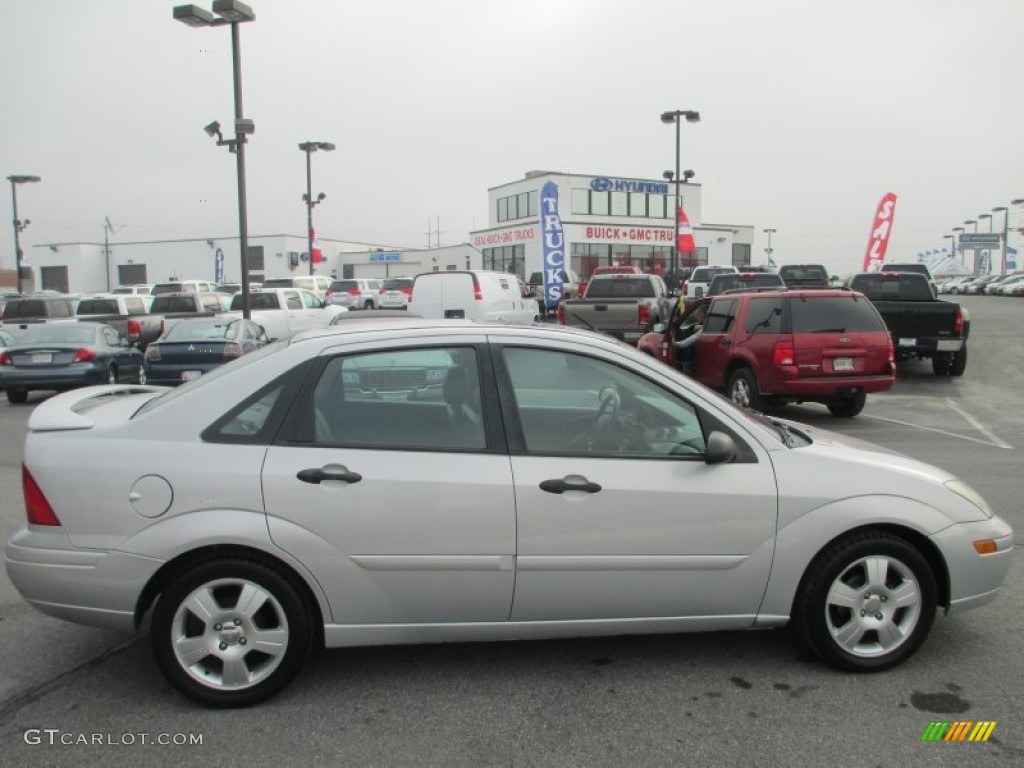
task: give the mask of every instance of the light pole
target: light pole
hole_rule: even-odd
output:
[[[955,261],[956,253],[956,241],[957,239],[955,234],[948,234],[943,236],[945,240],[946,239],[951,239],[951,251],[952,257]]]
[[[37,176],[25,175],[12,175],[7,177],[11,184],[12,192],[13,216],[15,251],[15,271],[18,294],[22,294],[22,252],[20,246],[20,233],[30,224],[30,220],[21,221],[18,217],[17,198],[16,188],[18,184],[40,182],[41,178]]]
[[[307,230],[309,265],[309,274],[313,275],[314,271],[313,250],[313,232],[312,213],[313,207],[323,201],[326,196],[323,192],[319,193],[317,199],[313,201],[311,190],[311,154],[319,150],[326,151],[332,151],[336,148],[334,144],[329,142],[303,142],[298,145],[300,150],[306,154],[306,166],[307,190],[303,197],[307,210]]]
[[[1009,211],[1006,206],[997,206],[992,209],[993,213],[1004,212],[1004,224],[1002,232],[1001,245],[1001,266],[1000,273],[1005,275],[1006,269],[1006,254],[1008,231],[1008,219]]]
[[[677,204],[677,210],[673,213],[676,221],[676,233],[673,239],[673,244],[671,268],[672,281],[678,281],[677,273],[679,260],[678,239],[678,210],[681,206],[680,191],[681,176],[680,167],[680,117],[688,122],[695,123],[700,121],[700,112],[695,110],[674,110],[661,113],[661,123],[669,124],[674,123],[676,131],[675,151],[675,169],[674,173],[675,193]]]
[[[992,215],[988,213],[978,214],[978,219],[989,219],[989,232],[992,233]]]
[[[219,123],[215,121],[204,128],[209,135],[218,137],[217,146],[228,146],[229,151],[236,154],[240,242],[242,310],[244,319],[250,319],[248,256],[248,236],[244,150],[247,135],[254,133],[254,123],[243,118],[239,24],[255,20],[255,16],[251,8],[238,0],[214,0],[212,9],[221,18],[216,18],[209,12],[195,5],[182,5],[173,8],[173,18],[189,26],[196,27],[230,25],[232,42],[235,128],[235,138],[226,140],[222,136]]]
[[[973,231],[977,233],[977,221],[975,220],[965,220],[964,224],[967,225],[974,225],[974,227]]]
[[[959,240],[960,234],[964,232],[964,227],[953,227],[952,230],[956,239],[954,239],[954,258],[956,254],[956,249],[955,247]],[[961,259],[960,259],[963,264],[963,252],[961,249],[960,253]]]
[[[773,259],[772,236],[778,230],[774,228],[765,228],[762,232],[767,233],[768,237],[768,244],[767,251],[769,263],[770,266],[774,264]]]

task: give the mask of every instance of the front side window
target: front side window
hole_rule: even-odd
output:
[[[404,349],[335,357],[327,364],[314,390],[314,443],[325,445],[392,449],[480,450],[486,447],[479,376],[475,349],[466,347]]]
[[[507,347],[502,352],[512,391],[513,407],[522,429],[525,451],[530,454],[553,455],[578,455],[653,458],[702,454],[707,446],[696,410],[691,404],[630,371],[603,360],[561,350]]]

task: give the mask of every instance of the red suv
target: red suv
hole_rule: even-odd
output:
[[[824,403],[835,416],[855,417],[864,407],[866,394],[890,389],[894,382],[895,367],[892,341],[882,318],[867,298],[858,292],[830,289],[826,290],[726,294],[692,303],[681,313],[676,309],[668,327],[643,336],[638,346],[643,351],[681,369],[677,347],[702,321],[694,346],[692,377],[713,388],[724,391],[735,403],[758,410],[783,403],[808,401]]]

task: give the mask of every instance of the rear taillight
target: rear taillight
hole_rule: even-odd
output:
[[[234,343],[229,343],[224,346],[223,355],[226,358],[233,358],[243,356],[243,350],[240,344]]]
[[[651,320],[650,307],[645,304],[641,304],[638,308],[638,323],[641,327],[645,327],[649,325]]]
[[[347,293],[354,296],[358,296],[362,294],[361,293],[360,289],[356,288],[347,291]]]
[[[72,362],[89,362],[95,360],[96,356],[95,351],[89,348],[81,348],[76,351]]]
[[[792,342],[788,341],[776,342],[773,349],[772,362],[774,366],[791,366],[795,364],[795,350]]]
[[[412,290],[411,286],[409,287],[399,289],[404,293],[411,299],[412,294]]]
[[[483,300],[482,290],[481,286],[477,280],[475,274],[473,275],[474,281],[474,299],[479,301]]]
[[[556,315],[557,323],[564,325],[565,321],[565,310],[563,304],[559,304],[557,310]]]
[[[958,308],[955,315],[954,330],[957,335],[962,335],[964,327],[964,321],[963,314],[962,310]]]
[[[126,335],[130,338],[139,338],[141,335],[141,327],[138,321],[134,319],[128,319],[126,326]]]
[[[0,365],[12,365],[12,360],[10,354],[6,351],[0,353]]]
[[[325,298],[329,298],[331,297],[333,292],[329,289],[328,288],[325,292]]]
[[[61,525],[49,503],[27,468],[22,463],[22,479],[26,513],[28,523],[35,525],[57,526]]]
[[[379,291],[379,294],[383,294],[386,293],[388,289],[381,287]]]
[[[895,363],[895,350],[893,341],[891,336],[887,336],[887,351],[888,361],[891,365]]]
[[[157,362],[161,360],[161,352],[159,346],[155,344],[150,344],[147,348],[144,355],[146,361]]]

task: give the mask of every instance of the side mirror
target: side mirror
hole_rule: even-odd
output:
[[[705,463],[711,465],[730,462],[736,457],[737,449],[734,440],[728,435],[719,431],[712,431],[708,437],[705,452]]]

